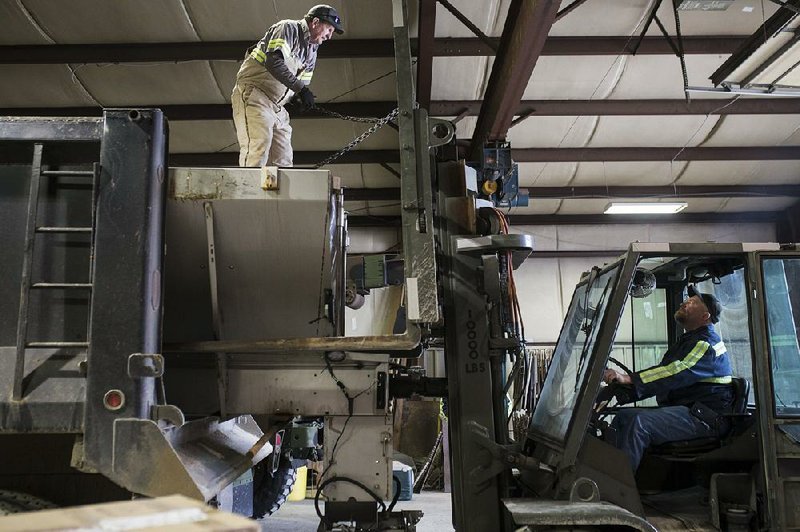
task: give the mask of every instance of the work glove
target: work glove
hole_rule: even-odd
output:
[[[308,87],[303,87],[297,94],[297,99],[299,100],[300,106],[303,111],[308,111],[312,109],[314,105],[315,101],[315,97]]]

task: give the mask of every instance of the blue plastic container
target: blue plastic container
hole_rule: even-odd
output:
[[[400,501],[412,501],[414,480],[414,474],[411,468],[398,462],[393,462],[393,476],[400,481],[400,495],[398,499]],[[397,483],[393,482],[393,496],[397,488]]]

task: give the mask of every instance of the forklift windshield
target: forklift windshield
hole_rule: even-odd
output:
[[[622,260],[602,270],[596,268],[583,278],[576,288],[556,346],[544,386],[532,419],[530,428],[552,440],[564,443],[575,408],[575,402],[585,382],[587,370],[590,364],[598,332],[605,316],[611,296],[617,283],[622,265]]]

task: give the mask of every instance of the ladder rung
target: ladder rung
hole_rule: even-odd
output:
[[[57,347],[64,348],[89,348],[89,342],[61,342],[57,341],[55,342],[30,342],[25,345],[26,348],[53,348]]]
[[[92,288],[92,283],[53,283],[42,282],[38,283],[33,283],[30,288],[41,289],[88,289]]]
[[[68,171],[50,170],[47,171],[43,171],[41,175],[46,176],[53,176],[51,177],[60,176],[90,177],[95,176],[93,171]]]
[[[36,232],[41,233],[91,233],[93,228],[89,227],[59,227],[43,226],[36,228]]]

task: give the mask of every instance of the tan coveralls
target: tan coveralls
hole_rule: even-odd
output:
[[[288,113],[284,106],[297,92],[310,83],[315,66],[318,46],[309,42],[309,29],[306,20],[283,20],[270,27],[265,35],[245,58],[238,72],[236,82],[231,96],[234,122],[240,147],[239,165],[245,167],[258,167],[266,165],[289,167],[293,166],[293,152],[291,144],[291,127]]]

